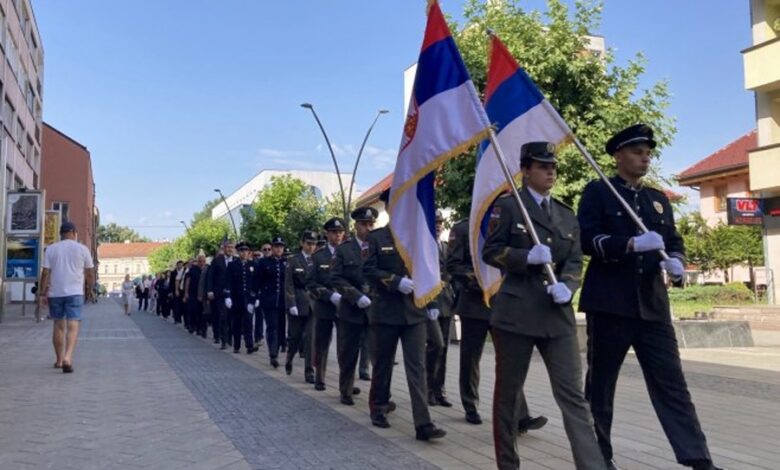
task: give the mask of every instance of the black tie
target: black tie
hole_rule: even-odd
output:
[[[547,217],[551,219],[551,215],[550,206],[546,198],[543,198],[540,204],[541,207],[544,212],[547,216]]]

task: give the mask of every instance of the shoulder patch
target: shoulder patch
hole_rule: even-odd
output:
[[[567,209],[572,212],[574,212],[573,208],[558,199],[554,197],[550,198],[556,203],[561,206]]]

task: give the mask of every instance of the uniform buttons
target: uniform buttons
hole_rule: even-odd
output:
[[[641,268],[639,268],[638,271],[639,274],[642,274],[643,273],[643,269]]]
[[[545,240],[549,243],[553,242],[551,241],[553,240],[549,237]]]

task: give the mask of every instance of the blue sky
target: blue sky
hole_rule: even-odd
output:
[[[102,223],[114,222],[132,227],[152,239],[172,238],[184,232],[179,220],[188,220],[220,187],[227,195],[262,169],[331,169],[330,159],[310,113],[298,106],[303,102],[313,102],[335,146],[342,169],[351,168],[360,143],[378,108],[391,110],[375,127],[357,174],[358,185],[365,189],[392,170],[403,121],[403,70],[417,59],[424,26],[424,0],[368,2],[355,0],[307,1],[77,0],[32,0],[45,52],[44,120],[90,148]],[[664,174],[676,173],[755,127],[753,96],[743,88],[741,50],[750,45],[749,2],[729,0],[667,0],[627,1],[607,0],[600,30],[621,64],[641,50],[648,61],[643,87],[667,78],[673,95],[669,113],[677,118],[678,133],[672,146],[664,151],[662,166]],[[464,0],[442,0],[442,10],[458,19]],[[544,9],[543,0],[521,1],[525,9]]]

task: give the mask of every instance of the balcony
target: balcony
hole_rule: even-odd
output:
[[[777,171],[780,167],[780,143],[752,149],[749,153],[750,191],[772,190],[776,190],[780,189],[780,172]]]
[[[778,37],[746,49],[742,51],[744,63],[745,88],[748,90],[765,92],[780,89],[780,58],[780,37]]]

